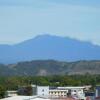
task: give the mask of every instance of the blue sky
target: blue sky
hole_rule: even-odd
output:
[[[100,0],[0,0],[0,44],[12,44],[20,42],[24,40],[26,40],[36,36],[37,35],[42,34],[46,34],[46,33],[54,35],[62,36],[66,36],[77,39],[87,41],[89,41],[93,43],[98,44],[100,45],[100,4]]]

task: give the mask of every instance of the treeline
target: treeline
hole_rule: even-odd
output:
[[[56,76],[33,76],[35,77],[30,76],[26,77],[27,76],[23,77],[17,77],[19,76],[10,77],[0,77],[0,98],[2,98],[3,97],[5,92],[3,91],[10,90],[19,90],[17,89],[23,86],[28,86],[32,84],[39,85],[47,86],[45,85],[54,86],[81,86],[88,85],[92,85],[92,91],[96,85],[100,85],[100,75],[91,75],[87,73],[86,75],[72,75]]]
[[[4,88],[5,87],[6,90],[14,90],[18,89],[18,87],[30,85],[32,84],[41,85],[57,86],[79,86],[88,85],[92,85],[93,87],[97,85],[100,85],[100,75],[92,75],[86,74],[88,75],[72,75],[68,76],[70,75],[66,76],[68,75],[64,76],[46,76],[48,77],[44,76],[33,76],[35,77],[30,76],[26,77],[27,76],[23,77],[16,77],[18,76],[10,77],[0,77],[0,86],[1,84]]]

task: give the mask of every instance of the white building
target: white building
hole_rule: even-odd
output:
[[[53,98],[54,97],[59,98],[60,97],[64,98],[68,97],[68,93],[70,93],[71,96],[75,98],[82,99],[84,99],[85,100],[84,87],[56,87],[42,86],[37,86],[37,91],[36,92],[38,93],[35,93],[39,96],[44,97],[48,97]]]
[[[13,96],[9,98],[1,99],[2,100],[45,100],[56,99],[54,98],[59,99],[57,98],[62,99],[63,98],[67,100],[67,98],[69,95],[69,94],[73,97],[71,98],[75,98],[75,100],[80,100],[78,99],[86,100],[84,92],[84,87],[56,87],[42,86],[38,86],[32,85],[33,89],[34,92],[37,92],[32,95],[34,96],[19,96],[13,95]],[[13,92],[16,93],[14,91],[9,93],[11,93],[11,96]],[[34,90],[35,88],[35,91]]]
[[[37,86],[37,95],[40,96],[49,96],[49,86]]]
[[[100,86],[96,86],[96,90],[95,94],[96,98],[99,97],[100,97]]]

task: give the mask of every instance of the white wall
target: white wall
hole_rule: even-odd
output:
[[[37,95],[40,96],[49,96],[49,86],[37,86]]]
[[[96,88],[96,93],[95,94],[97,98],[98,96],[98,90]]]

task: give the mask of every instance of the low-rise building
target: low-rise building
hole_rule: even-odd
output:
[[[74,98],[82,99],[86,100],[85,99],[84,87],[56,87],[42,86],[36,86],[37,90],[36,92],[38,93],[35,93],[39,96],[43,97],[56,98],[61,98],[59,97],[64,98],[65,98],[69,96],[70,95]]]

